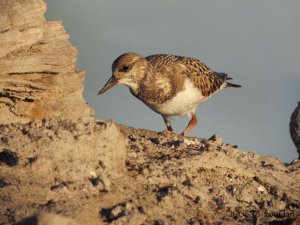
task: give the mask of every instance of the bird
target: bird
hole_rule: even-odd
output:
[[[117,84],[123,84],[129,87],[131,94],[148,106],[151,109],[162,116],[167,129],[161,132],[165,134],[174,134],[172,126],[172,116],[188,116],[190,119],[188,124],[180,135],[186,136],[196,126],[197,122],[196,110],[198,106],[206,101],[219,91],[229,87],[239,88],[241,85],[230,83],[226,81],[232,79],[224,73],[215,72],[201,61],[195,58],[168,54],[157,54],[144,57],[136,52],[128,52],[121,55],[114,60],[111,67],[112,71],[112,75],[104,86],[99,90],[98,95],[102,94]]]
[[[290,134],[293,141],[296,147],[298,154],[299,154],[298,159],[300,159],[300,102],[298,102],[298,104],[294,111],[293,112],[290,119],[290,125],[289,123],[290,130]]]

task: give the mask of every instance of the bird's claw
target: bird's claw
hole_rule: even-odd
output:
[[[169,130],[164,130],[160,133],[162,133],[166,135],[174,134],[174,132]]]

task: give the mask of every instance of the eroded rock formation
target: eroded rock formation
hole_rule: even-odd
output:
[[[93,115],[93,110],[86,103],[82,96],[83,88],[84,71],[80,71],[76,70],[77,49],[70,44],[68,35],[65,31],[60,21],[46,21],[44,15],[46,8],[46,4],[41,0],[2,0],[0,3],[0,93],[0,124],[15,122],[28,122],[32,119],[37,118],[45,118],[53,116],[58,116],[62,118],[76,118]]]

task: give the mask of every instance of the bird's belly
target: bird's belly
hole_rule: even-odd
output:
[[[167,116],[171,116],[180,115],[180,116],[189,115],[192,113],[195,113],[197,106],[207,100],[207,98],[203,96],[200,90],[194,86],[194,84],[188,79],[186,79],[185,82],[185,90],[178,93],[171,99],[161,104],[155,105],[150,106],[153,110],[163,115]]]

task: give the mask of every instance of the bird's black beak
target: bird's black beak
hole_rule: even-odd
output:
[[[118,84],[118,80],[120,79],[116,78],[113,74],[110,79],[109,79],[105,85],[98,93],[98,95],[102,94],[108,90],[109,89],[117,84]]]

